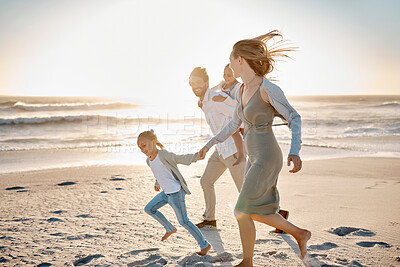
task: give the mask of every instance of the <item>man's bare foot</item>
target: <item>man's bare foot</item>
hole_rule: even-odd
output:
[[[242,260],[242,262],[241,262],[237,265],[234,266],[237,267],[253,267],[252,259],[248,260]]]
[[[195,252],[199,255],[202,256],[206,255],[211,248],[211,245],[208,245],[207,247],[198,252]]]
[[[303,259],[307,253],[307,243],[308,241],[311,237],[311,232],[307,230],[303,230],[302,234],[300,235],[299,239],[296,239],[298,243],[300,249],[301,255],[301,259]]]
[[[177,232],[177,229],[174,229],[174,230],[170,232],[166,232],[166,234],[162,237],[161,241],[165,241],[169,236]]]

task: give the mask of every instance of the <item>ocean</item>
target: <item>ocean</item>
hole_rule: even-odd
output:
[[[0,96],[0,173],[15,171],[96,164],[144,164],[144,159],[136,145],[137,134],[145,130],[154,129],[160,140],[168,149],[177,153],[192,153],[198,151],[212,136],[203,114],[197,106],[196,101],[162,106],[141,105],[128,100],[87,97],[38,97]],[[301,155],[304,160],[352,156],[369,156],[400,157],[400,96],[379,96],[365,95],[363,96],[297,96],[289,97],[289,101],[302,116],[302,148]],[[290,132],[286,126],[274,127],[275,134],[285,153],[290,143]]]

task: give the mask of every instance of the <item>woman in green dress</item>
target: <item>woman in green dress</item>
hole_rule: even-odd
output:
[[[235,215],[238,222],[243,250],[243,260],[238,266],[252,266],[255,239],[256,235],[255,231],[254,220],[281,229],[290,234],[296,239],[303,259],[307,252],[307,242],[311,236],[311,232],[300,228],[287,221],[278,213],[279,207],[279,194],[276,186],[278,177],[283,164],[282,153],[272,130],[272,121],[275,116],[279,116],[286,121],[292,133],[291,148],[287,159],[288,167],[292,161],[294,166],[290,173],[296,173],[302,168],[302,162],[299,156],[301,144],[301,117],[288,102],[284,94],[280,88],[264,77],[274,69],[274,59],[281,56],[287,57],[284,53],[292,50],[281,45],[285,42],[281,40],[272,47],[268,48],[266,44],[269,40],[283,37],[277,30],[256,38],[241,40],[234,45],[230,57],[230,65],[236,78],[240,77],[243,81],[243,85],[239,94],[238,104],[233,117],[229,124],[208,142],[199,152],[200,158],[204,157],[206,152],[215,144],[222,142],[234,133],[243,122],[245,127],[244,142],[248,158],[244,183],[235,207]]]

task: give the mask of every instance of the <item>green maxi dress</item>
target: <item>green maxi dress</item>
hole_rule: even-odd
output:
[[[279,194],[277,188],[277,180],[282,167],[283,162],[282,153],[274,134],[271,126],[275,115],[275,109],[269,104],[262,99],[260,90],[258,88],[243,109],[241,100],[238,111],[238,115],[244,124],[244,144],[248,157],[243,185],[237,201],[235,209],[241,212],[248,214],[270,215],[276,213],[279,208]]]

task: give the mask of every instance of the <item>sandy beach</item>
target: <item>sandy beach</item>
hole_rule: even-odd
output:
[[[164,242],[159,241],[165,230],[152,218],[144,212],[143,207],[156,193],[153,188],[154,178],[148,166],[111,165],[107,166],[77,167],[5,174],[0,175],[1,213],[0,240],[0,263],[4,266],[217,266],[233,266],[241,261],[241,247],[237,224],[233,215],[233,208],[238,194],[227,171],[216,184],[218,229],[210,228],[201,230],[213,247],[210,254],[201,258],[194,253],[199,247],[183,227],[179,226],[172,209],[168,206],[161,208],[165,215],[177,226],[178,232]],[[342,158],[338,159],[306,161],[303,170],[294,176],[285,165],[278,184],[281,198],[281,207],[290,211],[290,221],[313,232],[309,245],[309,258],[307,262],[314,266],[400,266],[400,244],[400,159],[390,158]],[[299,252],[295,240],[287,234],[271,234],[272,227],[256,223],[257,233],[254,262],[256,266],[305,266],[298,256]],[[199,177],[204,169],[204,162],[190,166],[181,166],[182,173],[186,177],[192,192],[186,199],[189,218],[195,223],[200,221],[204,206]]]

